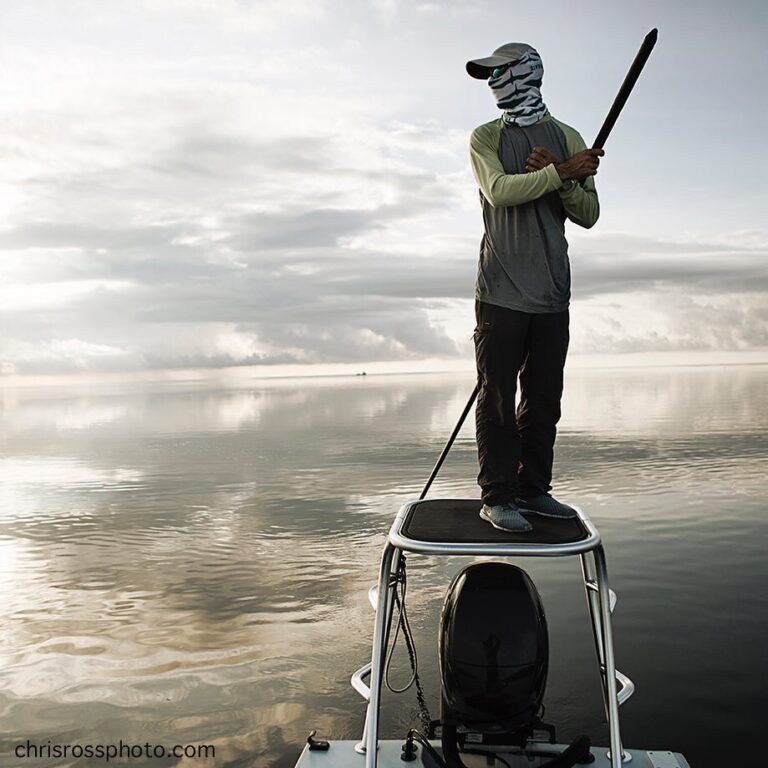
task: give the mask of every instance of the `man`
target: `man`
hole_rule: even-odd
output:
[[[564,228],[565,218],[589,229],[599,218],[599,205],[593,178],[603,149],[587,149],[581,135],[549,114],[540,94],[544,66],[535,48],[523,43],[509,43],[495,50],[492,56],[468,62],[465,68],[473,78],[487,79],[503,117],[475,128],[470,143],[473,172],[479,186],[485,231],[481,244],[475,307],[477,325],[474,334],[478,377],[476,425],[480,471],[478,479],[484,504],[480,516],[498,528],[519,533],[533,529],[524,515],[530,513],[557,518],[575,517],[576,511],[551,496],[553,453],[563,385],[563,373],[569,338],[570,270]],[[521,389],[519,406],[514,408],[518,374]]]

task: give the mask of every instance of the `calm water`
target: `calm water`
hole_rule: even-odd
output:
[[[9,765],[101,765],[88,761],[16,760],[12,752],[18,742],[55,743],[215,744],[217,759],[180,762],[184,766],[292,766],[311,727],[330,738],[359,738],[365,708],[347,679],[368,657],[373,618],[365,593],[374,580],[385,534],[399,505],[417,495],[474,384],[468,374],[254,382],[238,388],[193,384],[150,384],[70,390],[0,390],[0,760]],[[695,768],[736,764],[730,746],[759,755],[766,717],[768,526],[768,367],[745,367],[573,372],[568,377],[556,462],[558,494],[582,505],[603,533],[613,587],[620,597],[614,621],[618,667],[637,682],[637,694],[621,711],[627,746],[682,751]],[[539,586],[549,621],[552,648],[546,714],[563,741],[583,731],[607,744],[593,648],[576,558],[522,562]],[[466,559],[409,557],[409,608],[430,708],[437,714],[436,628],[446,583]],[[477,496],[473,431],[466,428],[431,495]],[[383,734],[398,737],[407,730],[416,697],[385,695]],[[408,676],[402,648],[394,677]],[[171,765],[151,758],[130,765]]]

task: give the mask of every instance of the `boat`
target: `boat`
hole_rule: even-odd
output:
[[[605,554],[598,529],[581,507],[571,504],[578,516],[570,519],[535,517],[533,532],[513,533],[496,529],[478,517],[482,502],[477,499],[425,499],[426,491],[442,461],[445,451],[420,498],[403,504],[394,519],[382,553],[378,581],[368,593],[375,615],[371,660],[352,674],[350,683],[366,702],[366,716],[361,740],[329,740],[311,732],[295,768],[396,768],[409,764],[417,768],[468,768],[497,765],[509,768],[562,768],[587,764],[595,768],[691,768],[682,753],[663,749],[629,749],[622,745],[619,710],[636,690],[631,679],[616,669],[611,619],[618,598],[609,586]],[[548,656],[546,617],[534,583],[523,569],[508,563],[504,558],[561,557],[579,556],[589,619],[591,623],[609,733],[608,745],[595,746],[583,735],[569,745],[556,742],[555,728],[541,720]],[[482,558],[458,572],[448,588],[439,626],[439,655],[442,687],[440,718],[397,738],[379,738],[379,712],[395,609],[398,613],[393,644],[402,630],[411,653],[405,602],[405,555],[478,556]],[[506,611],[494,610],[502,603]]]

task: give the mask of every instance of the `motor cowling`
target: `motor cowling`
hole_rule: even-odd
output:
[[[447,592],[441,615],[439,639],[439,658],[442,687],[442,721],[450,730],[459,725],[474,731],[524,734],[532,730],[541,714],[548,667],[548,636],[546,620],[540,597],[530,577],[520,567],[500,562],[482,562],[468,565],[455,576]]]

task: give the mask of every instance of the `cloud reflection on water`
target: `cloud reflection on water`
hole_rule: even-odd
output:
[[[0,547],[6,631],[0,644],[0,705],[7,733],[48,734],[57,729],[97,740],[118,707],[125,740],[150,728],[155,740],[180,740],[182,732],[220,740],[223,766],[248,754],[290,765],[308,727],[322,725],[335,737],[356,737],[363,708],[348,688],[348,674],[367,657],[372,619],[365,592],[375,576],[384,535],[398,506],[418,493],[473,387],[470,375],[255,382],[250,389],[195,390],[187,387],[110,392],[108,408],[96,392],[74,398],[46,395],[42,390],[5,399]],[[583,505],[598,521],[608,544],[623,553],[611,570],[630,607],[626,620],[641,637],[655,605],[642,606],[640,562],[653,560],[659,580],[674,579],[692,589],[701,579],[697,559],[710,558],[720,542],[730,542],[750,569],[756,569],[765,497],[766,368],[580,372],[569,374],[557,453],[558,490]],[[442,559],[414,559],[412,623],[425,634],[419,642],[430,690],[435,691],[433,626],[445,584],[456,566]],[[590,687],[591,673],[569,661],[589,648],[586,634],[570,646],[554,623],[553,646],[565,654],[554,659],[550,694],[556,711],[569,726],[599,728],[599,708],[576,708],[567,690],[574,684]],[[471,415],[432,493],[477,497]],[[571,615],[580,626],[583,606],[567,563],[532,567],[553,615]],[[391,727],[408,715],[389,702],[384,717]],[[686,610],[705,609],[712,595],[693,594]],[[721,530],[724,513],[738,532]],[[746,592],[738,578],[729,585]],[[738,539],[753,530],[751,543]]]

